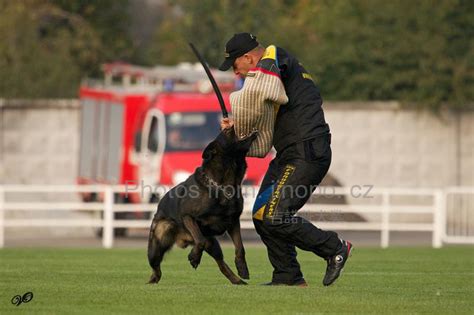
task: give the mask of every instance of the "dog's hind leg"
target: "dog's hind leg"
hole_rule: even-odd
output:
[[[225,263],[220,245],[215,237],[207,237],[207,240],[205,250],[210,256],[214,258],[217,263],[220,270],[229,281],[233,284],[239,285],[243,285],[248,284],[242,280],[236,275],[234,273],[226,263]]]
[[[160,281],[162,273],[161,272],[161,263],[165,253],[171,248],[175,241],[176,235],[176,227],[173,222],[166,220],[153,220],[150,230],[148,246],[148,260],[153,272],[148,283],[152,284]]]

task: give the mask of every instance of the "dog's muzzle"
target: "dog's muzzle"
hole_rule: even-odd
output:
[[[239,136],[238,134],[238,140],[241,141],[245,140],[258,134],[258,130],[255,128],[253,128],[251,132],[246,134],[242,134],[242,132]]]

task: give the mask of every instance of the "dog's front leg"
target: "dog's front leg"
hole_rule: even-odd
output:
[[[237,219],[228,230],[228,233],[232,240],[234,244],[235,248],[235,263],[239,276],[245,279],[249,279],[249,272],[246,261],[245,256],[245,251],[242,240],[241,234],[240,223],[239,219]]]
[[[188,254],[188,259],[193,268],[197,268],[200,263],[202,256],[204,250],[206,245],[206,238],[202,234],[199,227],[196,222],[193,218],[189,216],[184,216],[183,221],[184,225],[191,235],[194,241],[194,245],[189,255]]]

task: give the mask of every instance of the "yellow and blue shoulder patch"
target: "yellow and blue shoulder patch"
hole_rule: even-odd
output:
[[[256,68],[255,68],[251,70],[256,70],[269,74],[280,76],[280,71],[278,66],[277,47],[273,45],[269,45],[266,49],[261,59],[257,64]]]
[[[267,47],[262,58],[263,59],[271,59],[277,61],[277,51],[276,46],[272,45],[271,45]]]

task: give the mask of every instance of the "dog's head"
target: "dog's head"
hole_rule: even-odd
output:
[[[234,127],[231,127],[223,130],[204,150],[202,156],[205,161],[212,159],[216,155],[220,154],[224,156],[245,157],[250,148],[252,143],[256,138],[259,132],[255,130],[248,134],[241,137],[238,137],[235,132]]]

